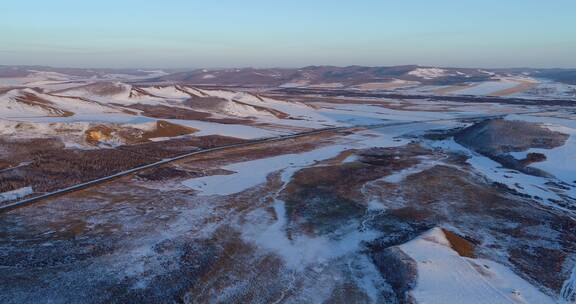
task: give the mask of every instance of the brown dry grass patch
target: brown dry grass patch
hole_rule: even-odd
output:
[[[159,119],[156,123],[156,128],[152,131],[145,132],[142,136],[145,139],[157,138],[162,137],[173,137],[191,134],[196,132],[199,130],[194,128],[183,126],[165,121]]]
[[[108,126],[104,125],[97,125],[85,131],[85,138],[86,142],[93,145],[97,145],[100,141],[109,139],[112,137],[112,133],[116,130]]]
[[[446,229],[442,229],[446,238],[450,243],[451,246],[459,255],[464,257],[475,258],[475,245],[469,241],[458,235]]]

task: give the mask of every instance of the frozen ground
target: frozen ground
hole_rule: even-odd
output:
[[[15,88],[0,92],[0,103],[20,106],[1,113],[0,178],[13,190],[0,192],[0,201],[26,195],[31,191],[26,172],[51,172],[54,179],[81,174],[83,170],[62,173],[53,169],[67,166],[65,155],[86,155],[118,165],[138,158],[163,159],[184,151],[247,139],[279,136],[321,128],[347,126],[353,128],[203,154],[0,214],[0,303],[410,303],[576,303],[574,278],[576,266],[574,156],[574,116],[572,108],[471,102],[308,96],[296,97],[219,88],[198,88],[188,85],[117,84],[140,76],[109,74],[90,79],[52,74],[34,74],[26,79],[11,80],[4,85],[33,85],[43,90]],[[529,170],[511,169],[454,141],[453,135],[482,119],[469,119],[484,115],[501,115],[510,120],[522,120],[570,135],[562,146],[508,153],[520,161],[530,153],[542,153],[547,159],[526,165],[548,173],[532,176]],[[124,136],[124,128],[150,135],[153,141],[110,147],[88,146],[87,133],[105,141]],[[431,81],[457,72],[424,67],[409,75]],[[477,87],[475,95],[505,88],[486,83]],[[171,122],[171,130],[156,131],[159,121]],[[377,129],[363,129],[361,125],[388,123]],[[89,168],[91,173],[101,168],[86,159]],[[82,86],[110,80],[114,85]],[[179,127],[192,127],[195,132],[182,134]],[[24,89],[28,99],[16,98],[21,93]],[[80,85],[70,86],[62,81],[72,81]],[[61,162],[47,162],[47,155]]]

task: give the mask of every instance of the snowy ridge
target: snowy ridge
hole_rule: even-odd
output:
[[[225,99],[231,101],[237,101],[257,107],[262,107],[288,114],[290,117],[300,119],[306,122],[302,124],[310,126],[315,126],[315,123],[321,121],[326,121],[328,118],[319,113],[313,108],[305,104],[298,102],[290,102],[264,97],[249,93],[243,92],[237,92],[222,90],[214,90],[196,89],[200,92],[209,96]],[[290,123],[291,125],[297,124],[293,119]],[[259,111],[260,115],[262,115],[262,111]],[[245,114],[251,115],[249,112]]]
[[[65,90],[56,94],[63,96],[76,97],[76,96],[84,98],[88,100],[92,100],[104,105],[117,104],[127,106],[136,104],[151,105],[161,105],[173,107],[184,107],[181,102],[190,97],[191,93],[180,88],[180,86],[172,86],[160,87],[156,86],[150,87],[137,87],[119,82],[111,83],[98,83]]]
[[[62,96],[53,95],[45,94],[38,94],[38,97],[46,99],[55,104],[59,108],[77,114],[105,113],[120,113],[120,111],[114,109],[98,103],[88,100],[82,98]]]
[[[28,71],[33,72],[32,74],[27,77],[36,78],[47,80],[60,81],[64,81],[69,80],[73,77],[62,73],[46,71],[30,70]]]
[[[417,68],[407,73],[409,75],[414,76],[425,79],[432,79],[445,76],[448,75],[448,71],[444,69],[436,68]]]
[[[229,101],[225,103],[225,104],[222,110],[227,114],[232,116],[241,117],[256,117],[261,116],[274,117],[274,115],[268,112],[261,110],[259,110],[252,106],[245,104],[233,101]]]
[[[109,96],[127,96],[132,88],[132,86],[121,82],[96,82],[88,84],[74,87],[58,91],[54,91],[50,93],[59,95],[81,97],[89,98]],[[104,90],[106,89],[110,90],[109,93]]]
[[[147,87],[142,89],[152,95],[164,98],[173,99],[185,99],[190,97],[190,93],[181,89],[179,86],[156,86],[152,87]]]
[[[14,89],[9,91],[4,94],[0,95],[0,114],[2,118],[11,117],[23,117],[34,116],[58,114],[58,113],[51,112],[46,109],[41,107],[23,103],[16,100],[26,92],[31,91],[35,94],[36,92],[29,89],[22,90],[18,89]]]
[[[81,97],[76,97],[43,93],[34,90],[29,88],[23,89],[15,89],[8,92],[0,97],[0,103],[4,105],[0,111],[1,117],[29,117],[45,115],[48,116],[58,116],[78,114],[103,113],[118,113],[119,111],[114,109]]]

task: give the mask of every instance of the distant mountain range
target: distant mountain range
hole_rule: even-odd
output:
[[[151,80],[186,82],[226,85],[266,85],[279,86],[287,83],[302,84],[313,84],[340,83],[346,85],[351,85],[369,82],[389,82],[393,80],[417,81],[422,83],[440,85],[447,85],[465,82],[479,82],[498,77],[507,77],[521,75],[547,79],[568,84],[576,84],[576,69],[549,69],[527,68],[492,69],[431,67],[412,65],[381,67],[353,66],[342,67],[332,66],[311,66],[300,68],[240,68],[218,69],[165,69],[152,71],[145,69],[98,69],[76,68],[61,68],[41,66],[0,66],[0,77],[25,77],[37,71],[52,72],[75,76],[101,76],[109,74],[121,74],[135,76],[150,76],[151,72],[157,72],[161,74]]]
[[[392,91],[400,94],[499,96],[535,98],[576,99],[576,69],[539,69],[529,68],[495,69],[460,68],[429,67],[412,65],[380,67],[350,66],[346,67],[326,66],[312,66],[300,68],[262,68],[171,70],[59,68],[36,66],[0,66],[0,87],[24,85],[32,88],[35,82],[65,82],[73,81],[86,84],[96,81],[120,81],[127,83],[146,86],[157,85],[194,85],[257,88],[337,89],[369,91]]]

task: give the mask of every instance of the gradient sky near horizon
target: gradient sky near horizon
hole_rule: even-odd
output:
[[[0,65],[44,65],[74,67],[159,67],[169,68],[213,67],[287,67],[311,65],[392,65],[409,64],[478,67],[576,67],[576,0],[490,0],[474,1],[452,0],[420,0],[396,1],[374,0],[356,1],[300,0],[282,1],[260,0],[224,0],[202,1],[168,0],[159,1],[113,0],[84,1],[72,0],[0,1]]]

